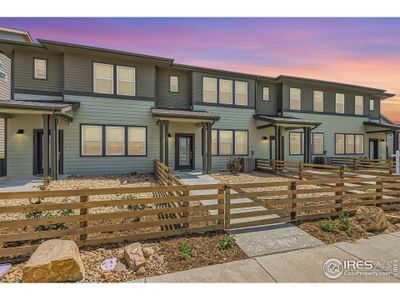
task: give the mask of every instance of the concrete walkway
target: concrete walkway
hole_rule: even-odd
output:
[[[28,191],[35,191],[39,190],[39,186],[43,183],[42,181],[42,177],[37,176],[29,177],[12,177],[6,176],[8,177],[4,177],[0,178],[0,192],[7,192]]]
[[[321,241],[313,237],[299,228],[289,223],[276,224],[231,230],[230,233],[237,235],[236,241],[238,245],[249,257],[253,257],[263,255],[293,250],[307,248],[319,245],[324,245]],[[218,184],[219,183],[216,179],[209,175],[195,172],[176,172],[174,175],[181,179],[185,184],[190,185]],[[232,219],[230,223],[241,222],[245,222],[263,220],[280,217],[272,213],[271,215],[266,215],[254,217],[236,219]],[[254,207],[231,209],[231,213],[238,213],[254,211],[263,211],[268,210],[262,205]],[[199,190],[197,191],[192,191],[192,195],[216,194],[217,190]],[[230,203],[244,203],[253,202],[253,200],[246,198],[233,199]],[[200,203],[207,205],[217,204],[217,200],[205,200]],[[210,214],[217,214],[217,210],[210,210]]]
[[[361,240],[355,243],[342,243],[318,246],[312,248],[261,256],[244,260],[205,267],[133,281],[139,283],[184,283],[188,282],[195,283],[212,283],[217,282],[221,283],[284,282],[312,282],[316,283],[323,282],[391,282],[400,283],[399,263],[400,259],[400,231],[392,234],[385,234]],[[356,273],[352,275],[345,271],[338,279],[331,279],[326,276],[323,271],[324,262],[333,258],[343,261],[344,260],[371,260],[374,265],[373,269],[368,271],[368,275]],[[373,271],[382,273],[371,273]],[[391,272],[386,273],[381,271]]]

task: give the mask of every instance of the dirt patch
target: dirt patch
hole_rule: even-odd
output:
[[[104,272],[100,269],[100,265],[105,259],[115,257],[122,263],[126,265],[123,256],[123,247],[128,243],[121,243],[107,246],[82,248],[80,252],[86,271],[86,278],[81,282],[125,282],[145,277],[149,277],[179,271],[191,269],[210,265],[234,261],[247,258],[244,252],[237,246],[224,250],[218,248],[219,242],[226,236],[221,232],[210,232],[212,233],[199,234],[149,241],[142,243],[142,247],[151,247],[156,253],[146,262],[146,274],[140,276],[128,269],[117,272]],[[0,282],[20,282],[22,277],[22,268],[25,262],[15,262],[12,269]],[[191,255],[185,259],[181,258],[180,253],[180,249],[185,243],[190,243],[192,247]]]
[[[256,183],[256,182],[289,181],[289,179],[285,177],[283,177],[277,176],[271,173],[258,172],[248,173],[240,173],[236,175],[232,173],[228,172],[217,172],[210,175],[214,177],[214,178],[218,180],[222,183],[232,184],[239,183],[249,183],[253,182]]]

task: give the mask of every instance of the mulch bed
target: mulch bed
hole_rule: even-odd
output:
[[[105,272],[100,269],[101,262],[109,258],[115,257],[122,263],[126,265],[123,255],[123,247],[129,243],[122,243],[97,247],[86,247],[81,249],[81,256],[85,267],[86,277],[82,282],[125,282],[145,277],[149,277],[174,272],[239,260],[247,258],[244,252],[237,246],[224,250],[218,249],[219,241],[225,237],[224,232],[209,232],[211,233],[186,235],[178,237],[160,239],[143,242],[141,247],[148,247],[154,249],[155,253],[147,262],[145,267],[146,271],[146,275],[138,275],[134,272],[128,269],[117,272]],[[22,268],[28,257],[25,257],[25,261],[14,262],[12,269],[0,282],[20,282],[22,277]],[[185,259],[180,257],[180,249],[185,243],[189,243],[193,246],[191,256]]]

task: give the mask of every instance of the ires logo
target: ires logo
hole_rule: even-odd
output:
[[[346,275],[346,272],[350,271],[351,275],[355,275],[357,274],[351,271],[369,271],[374,269],[374,265],[372,261],[352,260],[347,260],[329,259],[324,263],[323,267],[323,271],[326,277],[332,279],[336,279],[340,277],[344,274]]]

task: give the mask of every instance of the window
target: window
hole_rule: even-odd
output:
[[[313,154],[320,155],[324,154],[324,134],[322,133],[312,133],[313,152]]]
[[[217,155],[218,153],[218,131],[216,130],[212,130],[212,155]]]
[[[290,150],[289,148],[290,155],[299,155],[303,154],[303,133],[299,132],[291,132],[289,133],[290,145]]]
[[[247,106],[248,104],[248,84],[247,82],[239,81],[235,81],[235,105],[240,105]]]
[[[135,86],[135,68],[133,67],[117,66],[117,94],[122,95],[131,96],[135,96],[136,91]],[[112,70],[111,72],[111,79],[112,77]],[[112,94],[112,89],[111,92]]]
[[[358,115],[362,115],[364,114],[363,101],[363,96],[355,96],[355,114]]]
[[[7,81],[7,74],[1,71],[0,72],[0,81],[8,82]]]
[[[37,79],[47,79],[47,60],[43,59],[34,59],[34,78]]]
[[[316,112],[323,112],[324,110],[324,101],[323,97],[324,95],[322,91],[313,91],[313,110]]]
[[[125,127],[110,126],[106,126],[105,128],[106,136],[106,155],[108,156],[123,155],[125,154]]]
[[[217,103],[217,78],[203,77],[203,100],[204,102],[213,103]]]
[[[81,154],[84,156],[98,156],[102,155],[102,145],[103,141],[102,134],[102,126],[86,125],[82,125],[82,137]]]
[[[364,154],[364,136],[360,134],[356,135],[355,136],[355,154]]]
[[[261,99],[264,101],[270,101],[270,88],[268,87],[263,87],[262,94],[263,98]]]
[[[346,143],[346,147],[345,148],[346,154],[354,154],[354,135],[346,134],[346,140],[345,138]]]
[[[173,93],[178,93],[179,91],[179,77],[177,76],[171,75],[170,78],[170,86],[169,91]]]
[[[235,155],[247,155],[248,153],[248,132],[246,131],[235,131]]]
[[[340,113],[343,114],[344,112],[344,102],[345,102],[344,98],[344,94],[338,93],[336,93],[336,104],[335,109],[336,113]]]
[[[297,88],[290,88],[290,109],[293,110],[300,110],[301,108],[301,89]]]
[[[94,63],[94,92],[96,93],[113,94],[114,92],[114,83],[113,76],[114,70],[113,65],[104,64],[98,63]]]
[[[147,151],[146,142],[147,136],[146,127],[128,127],[128,155],[139,156],[145,156]]]
[[[345,141],[345,135],[343,134],[336,134],[335,137],[335,153],[338,154],[344,154],[345,152],[345,147],[344,149]]]
[[[219,133],[219,154],[222,155],[232,155],[233,153],[233,131],[229,130],[220,130]]]
[[[374,106],[375,102],[374,99],[370,99],[369,103],[370,105],[369,104],[369,109],[370,111],[374,111]]]
[[[233,102],[233,81],[231,80],[219,79],[219,102],[225,104],[232,104]]]

